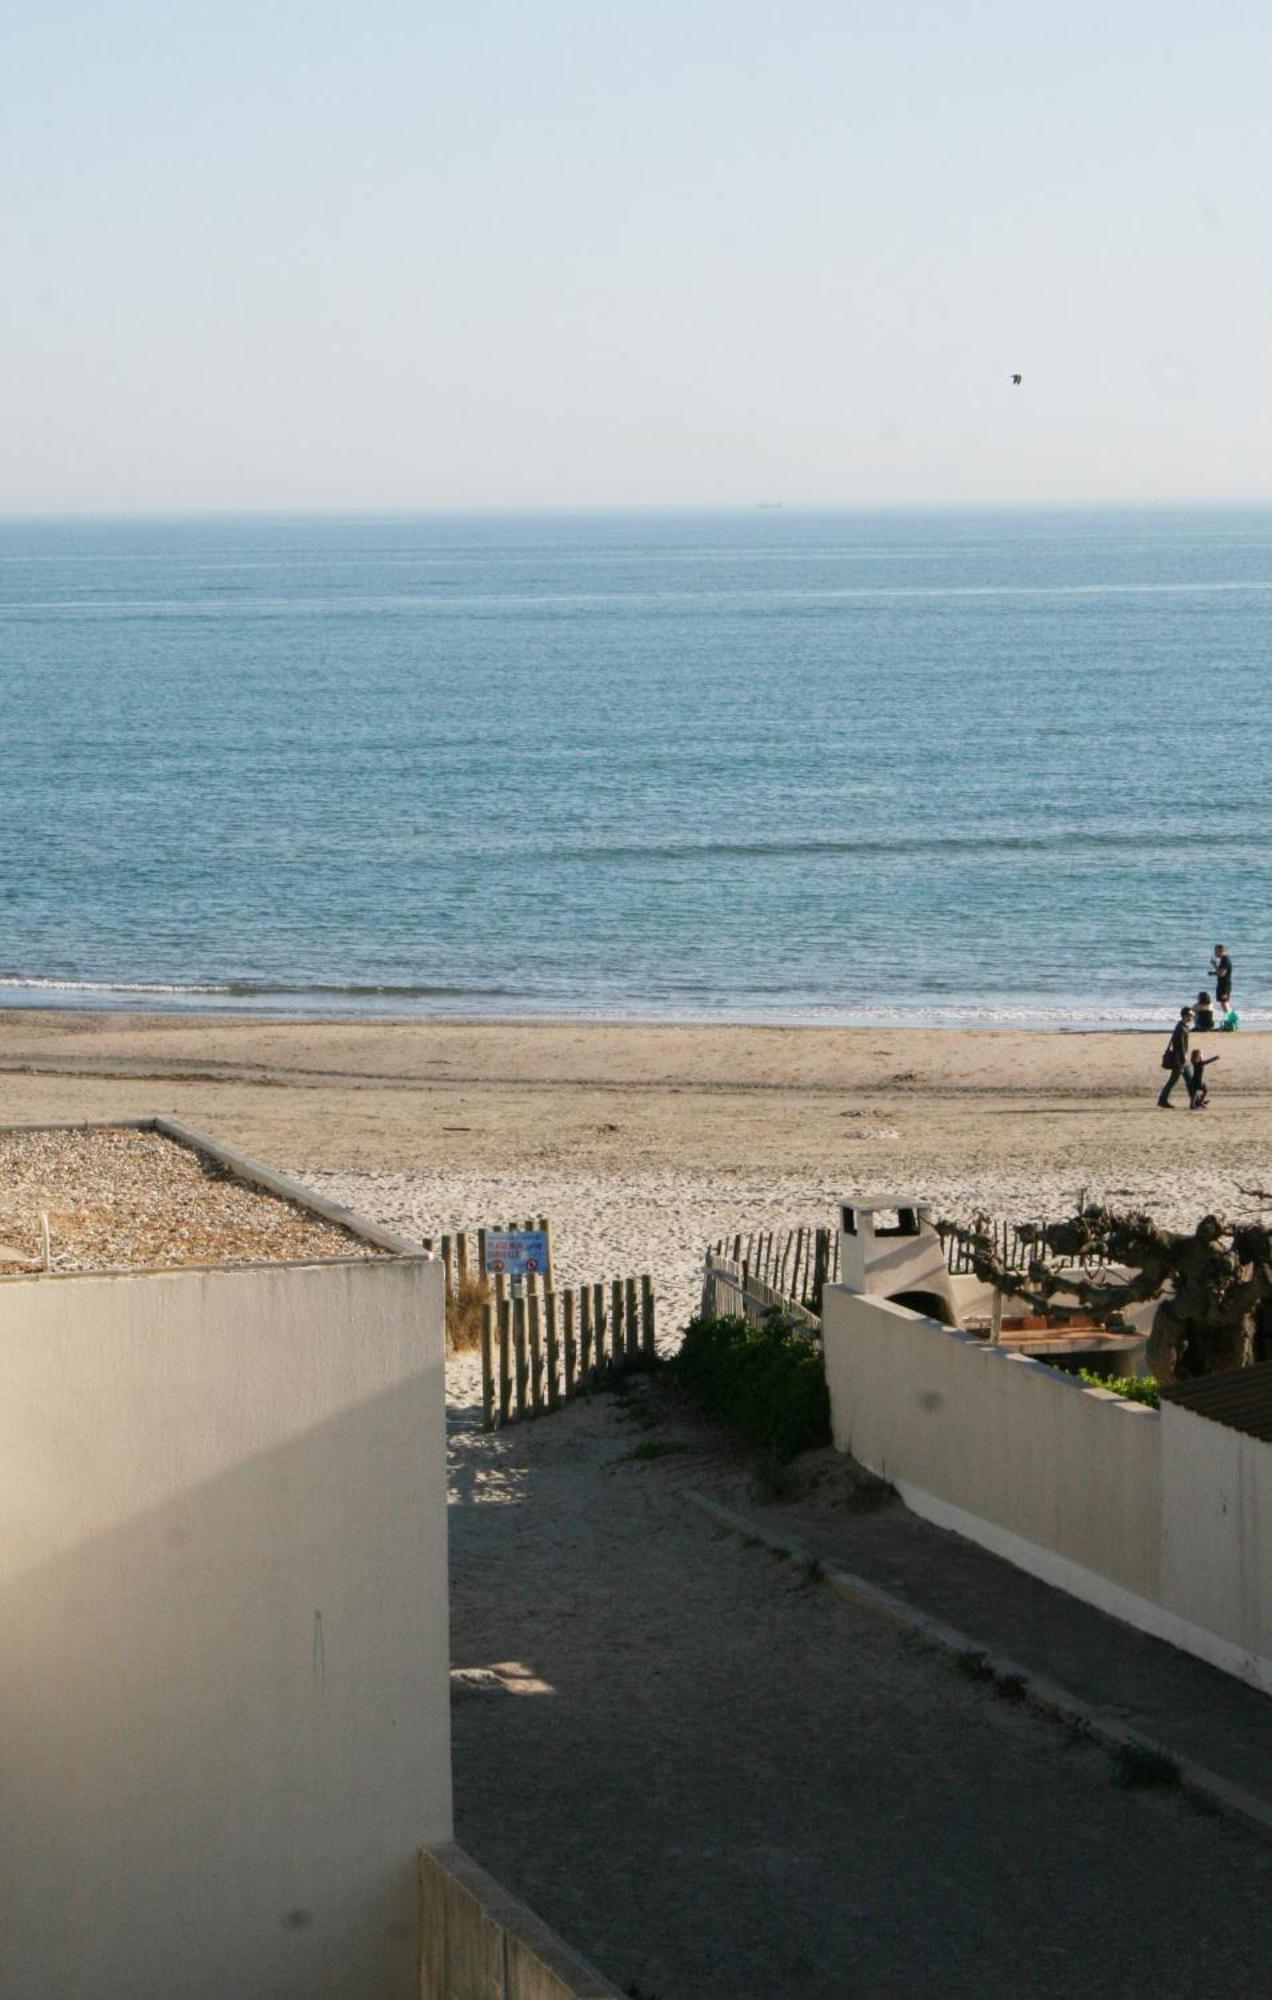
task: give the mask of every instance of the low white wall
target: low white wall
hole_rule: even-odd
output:
[[[1083,1385],[1075,1378],[889,1303],[834,1287],[825,1292],[823,1334],[835,1444],[893,1483],[912,1510],[977,1542],[1043,1579],[1266,1690],[1272,1686],[1272,1446],[1168,1403],[1159,1413]]]
[[[421,1954],[418,2000],[622,2000],[618,1990],[456,1846],[450,1843],[423,1851],[420,1858]]]
[[[450,1835],[442,1270],[421,1259],[20,1281],[0,1285],[0,1680],[4,1693],[1,1993],[78,2000],[407,1996],[415,1984],[417,1848]]]
[[[864,1297],[836,1286],[825,1291],[823,1335],[835,1444],[896,1485],[908,1505],[1081,1596],[1153,1630],[1160,1589],[1162,1496],[1160,1423],[1157,1413],[1092,1389],[1033,1360],[943,1326],[889,1302]]]
[[[1271,1445],[1167,1402],[1163,1405],[1164,1475],[1163,1591],[1167,1605],[1176,1615],[1224,1642],[1206,1656],[1272,1692],[1272,1453]]]

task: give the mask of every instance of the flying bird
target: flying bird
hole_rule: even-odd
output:
[[[1013,386],[1021,386],[1023,379],[1022,374],[1018,373],[1014,373],[1011,378]]]

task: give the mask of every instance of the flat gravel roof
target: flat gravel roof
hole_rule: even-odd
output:
[[[0,1128],[0,1276],[49,1270],[58,1273],[213,1264],[376,1258],[389,1253],[374,1243],[292,1201],[245,1182],[226,1163],[158,1132],[125,1125],[59,1129]]]

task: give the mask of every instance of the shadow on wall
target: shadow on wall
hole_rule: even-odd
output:
[[[918,1290],[901,1292],[890,1296],[889,1303],[905,1307],[914,1312],[934,1320],[947,1327],[957,1327],[958,1320],[948,1300],[934,1292]]]
[[[284,1996],[408,1996],[416,1976],[418,1846],[450,1834],[444,1504],[436,1524],[422,1519],[421,1444],[437,1427],[437,1383],[425,1372],[8,1583],[0,1600],[0,1687],[6,1715],[5,1790],[10,1832],[0,1864],[6,1937],[0,1953],[0,1991],[98,2000]],[[92,1468],[62,1449],[48,1492],[92,1479]]]

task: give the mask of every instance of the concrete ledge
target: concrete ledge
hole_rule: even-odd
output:
[[[621,2000],[620,1991],[568,1948],[562,1940],[452,1842],[420,1850],[420,2000]]]
[[[124,1121],[138,1129],[149,1129],[188,1149],[211,1158],[245,1184],[302,1207],[358,1237],[392,1253],[430,1262],[432,1254],[424,1251],[421,1244],[406,1239],[371,1222],[343,1206],[317,1194],[295,1180],[262,1165],[239,1151],[190,1127],[174,1117],[157,1116],[152,1119]]]
[[[975,1662],[991,1679],[1008,1683],[1035,1707],[1089,1736],[1114,1753],[1130,1749],[1166,1758],[1177,1770],[1181,1789],[1200,1802],[1236,1820],[1264,1838],[1272,1841],[1272,1805],[1187,1757],[1127,1726],[1043,1675],[1037,1673],[865,1579],[821,1561],[815,1552],[695,1490],[684,1496],[699,1511],[720,1526],[798,1562],[818,1567],[821,1579],[833,1593],[954,1656]]]

